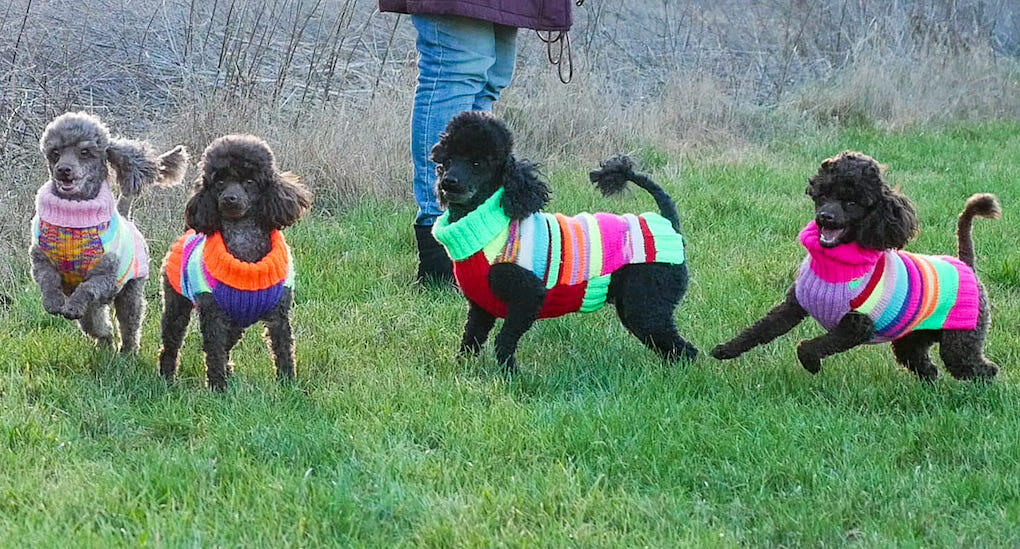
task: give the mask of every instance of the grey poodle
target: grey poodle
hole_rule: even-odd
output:
[[[848,151],[824,161],[805,189],[814,203],[814,219],[800,232],[800,240],[808,253],[785,299],[754,324],[729,341],[716,346],[710,354],[719,359],[731,359],[787,333],[810,314],[828,331],[820,336],[800,342],[796,352],[801,365],[812,374],[820,371],[822,359],[866,343],[890,342],[896,360],[923,380],[934,380],[938,373],[928,354],[936,342],[947,370],[958,379],[981,379],[995,376],[999,368],[984,356],[983,346],[990,319],[987,295],[975,272],[972,226],[974,217],[999,218],[1001,209],[994,194],[971,195],[959,217],[957,229],[958,257],[913,254],[902,250],[918,230],[917,216],[911,200],[886,184],[880,164],[868,155]]]
[[[33,277],[41,290],[44,309],[49,313],[78,321],[83,332],[103,346],[113,346],[113,327],[109,318],[108,305],[113,302],[118,320],[122,353],[137,351],[145,304],[143,290],[148,274],[148,250],[144,239],[128,217],[132,199],[148,184],[171,185],[181,182],[188,163],[187,150],[181,145],[159,156],[147,142],[111,137],[107,126],[96,117],[84,112],[62,114],[47,125],[40,140],[40,149],[48,164],[50,178],[36,193],[36,217],[32,221],[33,238],[30,250]],[[114,201],[109,177],[111,166],[121,195],[119,203]]]
[[[163,288],[162,347],[159,359],[161,375],[170,381],[176,373],[179,352],[193,309],[197,308],[206,360],[207,383],[213,390],[224,390],[230,373],[229,353],[247,327],[259,321],[265,324],[267,338],[279,379],[289,379],[295,376],[293,341],[290,321],[294,268],[290,252],[281,230],[295,223],[311,206],[311,194],[292,173],[279,171],[272,151],[262,139],[248,135],[228,135],[214,140],[204,151],[200,165],[200,173],[185,211],[189,231],[173,244],[164,261],[162,271]]]

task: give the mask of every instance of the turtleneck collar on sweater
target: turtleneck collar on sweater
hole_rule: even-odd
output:
[[[437,219],[433,227],[433,236],[445,246],[453,261],[462,261],[481,250],[502,232],[506,229],[511,220],[500,205],[505,189],[501,187],[480,205],[462,218],[454,222],[450,223],[450,211],[446,212]]]
[[[83,228],[96,226],[110,221],[116,210],[116,205],[107,182],[103,182],[96,197],[88,200],[71,200],[59,197],[55,194],[52,181],[48,181],[38,191],[36,197],[36,209],[40,219],[45,222],[59,227],[72,228]]]
[[[883,254],[882,250],[866,248],[855,242],[843,244],[830,248],[823,247],[819,240],[819,230],[815,221],[811,221],[799,234],[800,241],[807,250],[811,259],[810,265],[813,272],[823,280],[835,283],[848,282],[864,275],[871,271]]]

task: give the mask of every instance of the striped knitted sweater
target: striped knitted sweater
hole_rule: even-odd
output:
[[[591,312],[605,305],[612,272],[628,264],[653,262],[681,264],[685,261],[683,239],[663,216],[653,213],[616,215],[604,213],[583,213],[572,217],[539,212],[520,220],[511,220],[500,205],[504,192],[501,188],[477,208],[456,222],[451,223],[449,211],[440,217],[433,228],[433,235],[447,250],[453,262],[454,275],[464,295],[496,317],[506,318],[506,305],[493,294],[488,283],[488,271],[495,263],[514,263],[530,271],[544,283],[547,292],[538,318],[558,317],[571,312]]]
[[[287,288],[293,288],[295,274],[290,250],[281,231],[276,230],[271,233],[271,250],[262,259],[255,263],[241,261],[230,254],[220,232],[207,235],[190,230],[172,245],[164,260],[164,273],[173,289],[194,303],[198,295],[205,293],[211,294],[220,308],[240,327],[250,326],[275,307]]]
[[[919,255],[899,250],[875,250],[862,247],[856,243],[844,244],[831,248],[821,247],[817,225],[812,221],[801,232],[799,238],[809,253],[800,268],[795,287],[797,301],[827,330],[833,329],[847,312],[856,311],[866,315],[874,322],[875,331],[870,343],[881,343],[897,339],[913,331],[930,329],[969,330],[976,327],[979,310],[979,293],[978,282],[973,270],[955,257]]]
[[[80,201],[64,199],[54,194],[52,180],[40,188],[36,197],[36,213],[32,222],[33,239],[61,275],[64,292],[70,293],[82,282],[87,274],[105,254],[115,253],[118,257],[117,286],[118,290],[129,280],[147,277],[149,273],[147,244],[133,223],[120,215],[108,185],[104,181],[96,198]]]

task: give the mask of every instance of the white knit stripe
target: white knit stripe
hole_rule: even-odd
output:
[[[632,263],[644,263],[646,260],[644,245],[644,240],[637,215],[627,213],[623,215],[628,224],[628,230],[632,252]]]
[[[534,224],[537,216],[532,215],[520,221],[519,225],[517,238],[519,243],[518,255],[516,263],[521,266],[529,270],[534,271],[534,241],[535,229]]]

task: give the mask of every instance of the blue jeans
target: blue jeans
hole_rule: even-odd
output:
[[[421,225],[431,225],[442,212],[435,192],[435,165],[429,159],[432,148],[450,120],[462,111],[471,110],[491,111],[503,88],[510,83],[514,69],[516,28],[465,17],[432,15],[412,15],[411,19],[418,33],[416,44],[419,55],[418,65],[419,73],[413,108],[411,131],[411,148],[414,175],[413,192],[419,209],[415,223]]]

